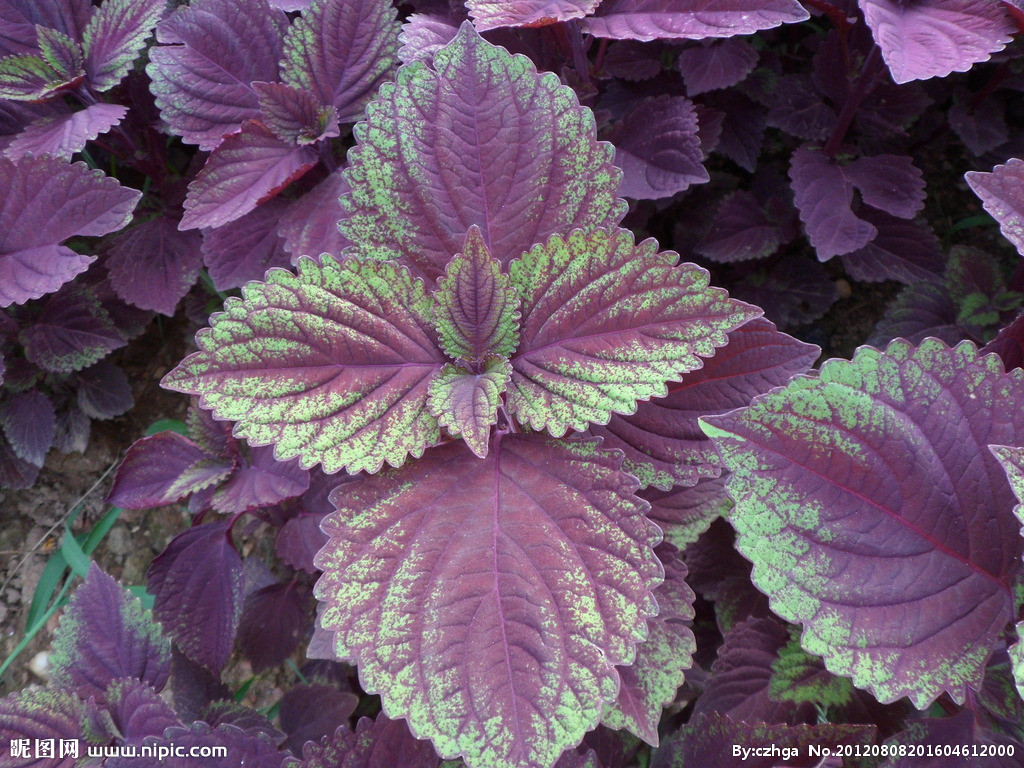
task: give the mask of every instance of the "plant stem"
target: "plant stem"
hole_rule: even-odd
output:
[[[858,108],[875,87],[882,64],[880,49],[874,45],[865,60],[860,74],[853,86],[846,99],[839,116],[834,130],[824,147],[824,153],[830,159],[834,157],[844,140]]]

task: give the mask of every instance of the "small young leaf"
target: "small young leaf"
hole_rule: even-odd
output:
[[[322,139],[339,135],[337,112],[333,107],[321,105],[311,92],[280,83],[253,82],[252,87],[258,94],[263,121],[280,140],[293,144],[304,145],[312,144]]]
[[[84,699],[94,696],[102,700],[110,683],[121,678],[134,678],[160,691],[170,676],[171,644],[143,605],[93,562],[85,580],[75,592],[63,614],[60,625],[54,637],[54,646],[52,684],[71,690]]]
[[[236,514],[263,507],[268,507],[303,494],[309,486],[309,472],[299,467],[296,460],[281,462],[274,459],[272,449],[265,447],[252,447],[250,453],[249,460],[241,463],[226,482],[215,490],[211,498],[211,504],[214,509],[225,514]]]
[[[474,225],[470,228],[462,251],[456,255],[449,264],[435,294],[436,303],[435,320],[442,348],[451,358],[479,362],[491,355],[509,357],[514,351],[519,341],[519,297],[511,285],[509,277],[501,272],[501,265],[492,257],[483,241],[479,228]]]
[[[85,56],[85,68],[91,88],[99,92],[106,91],[118,85],[131,68],[157,23],[165,13],[168,4],[163,0],[105,0],[93,13],[84,31],[82,39]]]
[[[78,373],[76,379],[78,387],[77,404],[82,413],[91,418],[98,419],[110,419],[123,414],[134,405],[131,385],[123,370],[106,360],[102,360]]]
[[[70,82],[84,75],[84,56],[81,45],[75,40],[57,30],[44,27],[37,27],[37,33],[40,55],[54,70],[61,81]]]
[[[866,204],[903,219],[912,219],[924,206],[925,186],[922,172],[914,166],[911,158],[904,155],[877,155],[858,158],[843,168],[844,175],[857,189]]]
[[[258,121],[250,120],[243,124],[239,132],[227,137],[212,153],[203,169],[191,184],[184,205],[185,213],[178,227],[183,230],[205,227],[220,227],[245,215],[266,200],[273,197],[315,165],[318,158],[312,147],[296,145],[280,139],[267,127]]]
[[[0,98],[19,101],[37,101],[54,95],[60,90],[70,85],[49,63],[39,56],[31,54],[20,54],[0,59]]]
[[[307,627],[304,617],[305,600],[309,598],[308,586],[303,593],[294,583],[274,583],[256,591],[246,597],[238,630],[238,642],[240,650],[251,663],[254,673],[283,664],[305,634]]]
[[[487,360],[481,373],[474,373],[453,365],[445,365],[430,383],[428,407],[441,426],[445,428],[454,436],[462,436],[477,457],[486,458],[491,428],[496,423],[501,394],[505,391],[512,372],[510,364],[504,357],[492,357]]]
[[[311,93],[325,106],[332,106],[337,110],[338,120],[343,123],[354,122],[361,117],[365,104],[373,98],[382,82],[389,77],[397,66],[398,35],[400,27],[394,6],[386,0],[315,0],[307,11],[292,26],[285,38],[281,74],[284,83]]]
[[[656,253],[657,244],[651,239],[637,245],[627,230],[576,232],[565,239],[555,235],[510,265],[512,281],[521,296],[524,319],[521,342],[512,361],[514,371],[508,391],[508,406],[521,422],[561,437],[568,429],[584,430],[589,422],[607,423],[612,413],[634,413],[637,401],[665,395],[667,381],[678,381],[683,373],[699,368],[727,339],[727,333],[759,314],[761,310],[731,299],[720,289],[709,287],[707,272],[691,264],[676,266],[676,253]]]
[[[284,241],[284,250],[291,255],[292,263],[296,263],[301,256],[309,256],[315,259],[322,253],[328,253],[337,258],[350,243],[339,231],[338,224],[344,214],[338,199],[350,190],[341,169],[337,169],[311,190],[293,202],[280,218],[278,231]]]
[[[167,388],[202,395],[202,407],[213,410],[217,418],[238,421],[234,432],[256,446],[274,443],[279,460],[299,457],[304,468],[322,462],[326,472],[377,470],[386,462],[399,466],[410,453],[417,456],[440,436],[437,422],[426,407],[429,380],[446,361],[435,340],[430,299],[421,283],[395,264],[324,258],[322,266],[307,259],[300,260],[298,276],[284,270],[270,270],[267,283],[251,283],[243,289],[243,299],[229,299],[223,312],[211,317],[212,327],[197,334],[200,351],[188,357],[163,380]]]

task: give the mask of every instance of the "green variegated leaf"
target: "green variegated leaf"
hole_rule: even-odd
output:
[[[37,35],[40,53],[45,62],[52,67],[61,81],[70,81],[84,74],[84,53],[80,44],[58,30],[37,26]]]
[[[489,355],[511,356],[519,340],[519,299],[507,275],[501,273],[501,264],[492,257],[483,241],[479,228],[474,225],[470,228],[462,251],[450,262],[435,294],[437,304],[436,323],[442,347],[451,358],[480,362]]]
[[[39,56],[28,54],[19,54],[0,59],[0,98],[4,99],[24,101],[35,101],[52,94],[66,83],[59,73],[47,62]]]
[[[519,421],[559,437],[569,429],[584,430],[590,422],[606,424],[612,413],[634,413],[638,401],[667,395],[666,381],[680,381],[682,374],[700,368],[728,338],[728,333],[761,313],[760,309],[729,298],[724,290],[709,286],[708,272],[692,264],[676,265],[677,255],[671,252],[658,253],[654,239],[636,244],[629,230],[574,231],[566,240],[556,234],[509,265],[512,281],[520,295],[524,320],[520,344],[512,359],[513,373],[508,392],[508,405]]]
[[[462,245],[469,227],[477,225],[492,256],[504,266],[552,234],[618,224],[627,208],[615,195],[621,173],[612,163],[614,148],[597,140],[593,114],[581,106],[575,94],[551,73],[540,75],[531,60],[487,43],[467,21],[453,40],[435,55],[432,68],[420,62],[400,68],[396,83],[382,86],[378,100],[368,106],[366,120],[354,129],[358,143],[349,156],[351,164],[346,174],[352,190],[341,198],[345,214],[339,226],[361,255],[384,259],[401,258],[421,274],[435,281]]]
[[[778,656],[772,664],[772,674],[768,691],[769,697],[775,701],[791,701],[797,703],[812,703],[824,707],[842,707],[850,704],[856,692],[849,677],[838,677],[827,671],[821,658],[802,650],[799,639],[799,633],[791,630],[792,640],[780,650]]]
[[[1024,448],[999,445],[990,445],[989,449],[998,460],[1006,474],[1012,490],[1018,501],[1014,511],[1019,521],[1024,527]],[[1016,626],[1018,641],[1008,648],[1012,666],[1014,680],[1021,697],[1024,698],[1024,638],[1024,622],[1019,622]]]
[[[500,397],[504,391],[511,375],[511,366],[504,357],[491,357],[484,366],[481,373],[474,373],[454,365],[445,365],[430,383],[428,407],[439,423],[455,436],[462,436],[473,452],[480,458],[486,458],[491,426],[496,423]]]
[[[201,406],[213,411],[216,418],[236,421],[235,434],[255,445],[275,444],[277,459],[299,458],[303,468],[322,463],[325,471],[378,471],[385,461],[398,467],[410,453],[416,456],[439,438],[438,423],[427,407],[429,381],[445,362],[431,326],[431,301],[421,282],[398,265],[349,259],[340,263],[325,255],[322,265],[308,259],[300,260],[298,276],[281,268],[267,272],[267,282],[253,282],[244,287],[242,299],[230,300],[197,337],[200,351],[186,358],[162,383],[169,388],[202,396]]]

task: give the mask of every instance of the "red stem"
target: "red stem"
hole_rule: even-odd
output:
[[[883,66],[879,47],[874,45],[865,60],[860,75],[854,84],[846,99],[839,116],[834,131],[825,145],[823,151],[828,158],[833,158],[843,142],[855,115],[862,102],[872,91],[877,83],[878,74]]]

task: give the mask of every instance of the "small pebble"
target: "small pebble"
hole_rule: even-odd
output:
[[[845,299],[852,296],[852,287],[846,279],[840,278],[835,281],[835,286],[840,299]]]
[[[50,654],[49,651],[41,651],[32,658],[29,664],[29,668],[31,672],[44,681],[49,681],[51,674]]]

